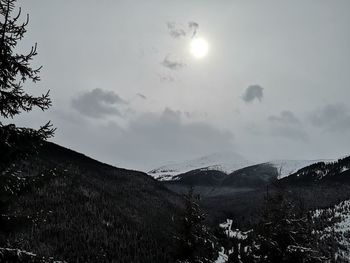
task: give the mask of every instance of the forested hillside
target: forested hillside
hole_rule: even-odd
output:
[[[1,234],[1,246],[19,248],[47,258],[52,257],[70,262],[172,262],[172,239],[174,232],[174,219],[180,199],[153,179],[143,173],[117,168],[98,162],[83,155],[51,143],[45,143],[38,155],[16,165],[18,170],[15,176],[2,178],[1,190],[2,200],[6,202],[8,209],[2,217],[2,223],[6,225],[6,233]]]
[[[350,156],[348,157],[342,158],[334,162],[327,163],[323,162],[319,162],[309,166],[303,168],[299,170],[293,174],[281,180],[282,185],[284,183],[290,185],[310,185],[321,184],[344,183],[350,183]]]

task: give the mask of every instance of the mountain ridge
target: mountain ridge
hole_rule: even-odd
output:
[[[230,173],[246,166],[252,165],[254,163],[247,160],[239,154],[232,152],[227,151],[225,152],[219,152],[193,159],[182,162],[176,162],[164,165],[154,169],[150,170],[147,174],[158,180],[162,181],[175,180],[177,175],[188,172],[194,170],[200,169],[205,170],[215,170],[220,171],[226,173]]]
[[[286,159],[274,160],[263,162],[258,162],[250,161],[238,154],[233,152],[221,152],[208,155],[182,162],[174,162],[166,164],[154,169],[150,170],[147,174],[160,181],[170,181],[179,180],[183,174],[198,171],[216,171],[224,173],[228,175],[241,169],[249,167],[253,165],[270,165],[276,168],[278,173],[277,179],[281,179],[295,173],[299,170],[310,165],[321,162],[330,163],[338,160],[336,159],[326,159],[304,160],[290,160]]]

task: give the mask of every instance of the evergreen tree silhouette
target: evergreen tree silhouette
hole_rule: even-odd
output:
[[[49,122],[38,129],[34,129],[25,127],[18,127],[14,124],[8,123],[10,119],[22,112],[28,112],[35,108],[46,110],[51,106],[51,101],[49,95],[49,91],[41,96],[35,96],[28,93],[24,90],[23,86],[26,81],[31,81],[35,83],[40,81],[39,74],[41,67],[36,69],[31,67],[30,63],[37,54],[37,44],[31,47],[30,51],[26,54],[19,54],[15,52],[16,47],[19,41],[24,37],[29,20],[29,14],[24,22],[20,22],[21,14],[21,8],[14,14],[16,0],[0,0],[0,69],[1,67],[0,76],[0,176],[6,174],[10,174],[15,170],[14,166],[14,162],[21,158],[36,150],[41,141],[53,136],[55,130]]]
[[[199,208],[198,201],[199,197],[195,195],[192,186],[188,193],[184,196],[185,200],[185,209],[180,222],[180,228],[179,235],[176,237],[178,250],[177,261],[179,263],[212,263],[217,257],[216,240],[215,238],[206,226],[204,222],[206,217],[204,212]]]
[[[303,209],[302,206],[298,206],[286,197],[283,192],[279,192],[272,196],[267,195],[266,200],[265,207],[262,213],[261,221],[256,229],[255,238],[255,246],[253,246],[253,254],[255,259],[259,259],[258,262],[267,262],[272,263],[277,262],[302,263],[307,262],[311,263],[320,262],[324,262],[325,258],[317,249],[317,241],[312,233],[312,222],[310,213]]]
[[[47,139],[53,135],[55,130],[49,122],[38,129],[23,127],[18,127],[14,124],[10,123],[13,117],[23,112],[29,112],[34,108],[38,108],[44,111],[51,106],[51,101],[48,92],[40,96],[35,96],[28,93],[24,90],[23,86],[26,81],[31,81],[35,83],[40,81],[39,73],[41,68],[33,69],[30,64],[32,60],[37,54],[37,44],[31,47],[30,51],[26,54],[19,54],[15,52],[18,42],[24,38],[29,20],[28,14],[24,22],[20,22],[21,14],[21,9],[14,13],[16,0],[0,0],[0,105],[0,216],[6,209],[7,200],[9,197],[6,188],[8,182],[17,180],[11,175],[16,175],[17,170],[17,162],[25,158],[30,154],[36,152],[42,141]],[[3,243],[3,234],[7,227],[2,216],[0,218],[0,243]],[[7,256],[0,261],[11,262],[6,260]]]

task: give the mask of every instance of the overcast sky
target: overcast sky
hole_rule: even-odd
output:
[[[62,0],[58,1],[38,0],[19,0],[23,12],[30,14],[29,31],[19,47],[25,49],[38,41],[38,55],[33,63],[44,67],[41,73],[42,80],[33,91],[37,94],[50,88],[54,106],[45,113],[37,111],[22,115],[16,120],[19,124],[37,127],[50,119],[58,129],[52,141],[100,160],[121,167],[148,170],[169,161],[178,161],[227,150],[236,152],[251,160],[336,158],[350,153],[350,29],[350,1],[302,0],[211,1],[197,0],[190,1],[142,0]],[[200,59],[192,57],[189,51],[193,36],[205,38],[209,44],[208,56]]]

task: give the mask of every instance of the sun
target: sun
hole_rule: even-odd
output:
[[[203,38],[193,38],[190,44],[190,52],[192,55],[194,57],[198,59],[203,58],[206,56],[207,56],[209,49],[209,45],[207,41]]]

